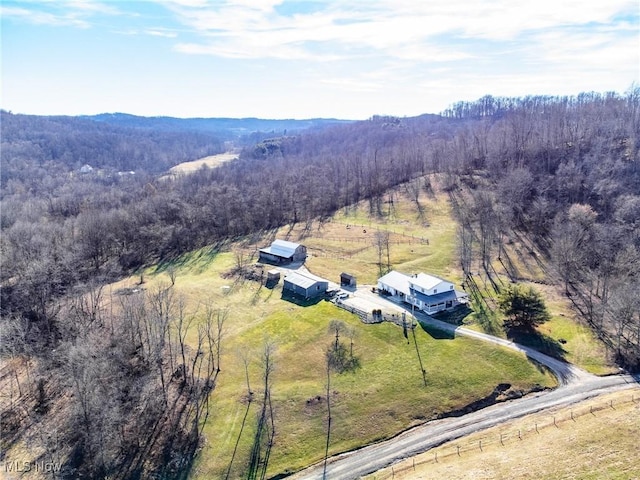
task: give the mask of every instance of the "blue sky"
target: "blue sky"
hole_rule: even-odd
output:
[[[640,80],[640,5],[638,0],[484,0],[236,0],[154,0],[138,1],[96,0],[1,0],[2,68],[1,107],[16,113],[68,115],[123,112],[146,116],[300,118],[325,117],[364,119],[376,114],[407,116],[440,112],[455,101],[476,99],[484,95],[521,96],[532,94],[569,95],[587,91],[625,91]]]

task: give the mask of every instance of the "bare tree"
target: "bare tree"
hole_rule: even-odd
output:
[[[382,276],[390,270],[390,235],[389,231],[385,230],[376,230],[374,237],[374,244],[376,248],[377,252],[378,260],[379,276]],[[386,264],[383,260],[384,257],[386,260]]]
[[[258,421],[249,463],[248,475],[248,479],[265,478],[269,459],[275,436],[275,420],[273,406],[271,399],[272,378],[275,368],[275,363],[276,347],[275,343],[269,340],[265,340],[261,357],[261,361],[263,372],[263,393],[261,409],[258,417]]]

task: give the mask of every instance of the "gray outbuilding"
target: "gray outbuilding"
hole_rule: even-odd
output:
[[[324,295],[328,288],[328,281],[317,278],[310,277],[297,272],[291,272],[285,276],[283,283],[283,293],[289,293],[305,299],[317,298]]]
[[[356,277],[350,274],[343,272],[340,276],[340,283],[341,287],[350,287],[355,288],[357,285]]]
[[[305,246],[297,243],[276,239],[270,246],[259,250],[259,261],[276,265],[287,264],[295,262],[305,262],[307,255],[307,251]]]

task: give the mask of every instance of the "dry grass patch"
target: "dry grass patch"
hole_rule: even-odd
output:
[[[173,175],[193,173],[204,166],[211,168],[214,168],[226,162],[234,160],[238,158],[238,154],[233,152],[228,152],[220,154],[214,155],[191,161],[181,163],[172,167],[168,172]]]
[[[376,232],[388,232],[390,243],[389,259],[391,268],[409,273],[421,271],[439,275],[459,283],[462,275],[455,260],[456,242],[455,236],[456,226],[446,194],[436,191],[431,197],[423,193],[420,198],[421,214],[414,201],[410,199],[403,188],[399,187],[393,193],[393,208],[385,208],[381,215],[370,214],[367,200],[343,209],[326,221],[315,221],[309,224],[300,224],[284,227],[263,237],[245,243],[245,253],[257,255],[257,249],[267,245],[275,237],[303,243],[308,249],[309,257],[306,264],[311,272],[338,283],[340,273],[344,271],[356,275],[359,284],[375,284],[380,275]],[[386,270],[387,257],[385,251],[382,261]]]
[[[460,480],[529,478],[538,480],[573,479],[612,479],[627,480],[640,478],[640,468],[638,464],[640,429],[640,387],[593,398],[570,407],[555,409],[524,417],[448,443],[366,477],[370,480],[398,479],[413,480],[443,479]]]

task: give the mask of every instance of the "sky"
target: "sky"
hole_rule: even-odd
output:
[[[1,54],[0,108],[17,113],[48,115],[72,115],[120,112],[146,116],[200,117],[319,118],[365,119],[375,115],[411,116],[442,111],[455,102],[475,100],[483,96],[570,95],[591,91],[623,93],[640,81],[640,2],[636,0],[155,0],[138,1],[100,0],[0,0]]]

